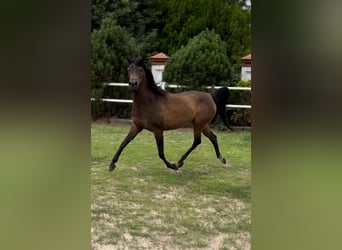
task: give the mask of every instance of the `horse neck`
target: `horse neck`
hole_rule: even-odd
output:
[[[138,91],[133,93],[133,104],[138,106],[148,104],[153,102],[156,98],[156,94],[151,91],[148,87],[146,82],[143,82],[139,88]]]
[[[154,108],[156,104],[157,99],[155,94],[146,87],[148,86],[144,86],[146,88],[141,88],[142,86],[140,87],[139,87],[138,91],[133,93],[133,102],[132,106],[131,115],[137,117],[141,117],[139,118],[145,117],[150,114],[154,112]]]

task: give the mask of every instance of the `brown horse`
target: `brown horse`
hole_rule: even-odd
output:
[[[184,161],[187,157],[201,142],[201,133],[208,137],[214,147],[218,159],[225,165],[226,161],[222,156],[219,149],[216,136],[209,127],[210,122],[214,119],[216,113],[219,113],[226,126],[231,129],[226,121],[226,110],[225,106],[228,98],[228,88],[220,88],[213,94],[197,91],[191,91],[179,93],[169,93],[159,88],[155,83],[151,71],[146,68],[143,60],[139,59],[130,64],[128,68],[129,80],[129,84],[133,93],[132,118],[132,124],[128,134],[119,147],[110,164],[109,171],[111,171],[115,168],[115,164],[118,160],[121,153],[128,143],[132,141],[138,133],[145,129],[154,133],[158,149],[159,157],[163,160],[167,167],[176,170],[182,166]],[[193,125],[194,140],[192,145],[179,160],[177,164],[173,164],[168,162],[164,155],[163,131],[180,128],[189,125]]]

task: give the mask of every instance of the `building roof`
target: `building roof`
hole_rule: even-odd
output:
[[[156,54],[150,57],[152,59],[169,59],[170,57],[164,53],[161,52],[161,53]]]
[[[251,59],[251,54],[249,54],[241,58],[241,60],[251,60],[252,58]]]
[[[241,67],[251,67],[251,60],[252,62],[251,54],[249,54],[241,58]]]
[[[151,64],[154,65],[165,65],[170,58],[169,56],[161,52],[161,53],[156,54],[150,57],[151,61]]]

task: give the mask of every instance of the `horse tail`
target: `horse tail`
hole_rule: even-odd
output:
[[[223,122],[227,127],[229,129],[232,131],[234,130],[232,129],[227,121],[226,108],[226,104],[228,103],[229,91],[227,87],[222,87],[214,92],[213,94],[212,92],[212,96],[215,102],[217,109],[216,115],[219,114]]]

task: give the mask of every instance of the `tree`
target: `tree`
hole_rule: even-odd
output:
[[[99,29],[103,20],[110,16],[111,17],[116,20],[118,24],[120,24],[119,19],[123,17],[127,17],[133,10],[134,12],[135,4],[133,0],[117,0],[113,1],[103,0],[92,0],[91,9],[91,26],[92,30]]]
[[[227,1],[217,0],[185,0],[181,1],[175,0],[154,0],[160,7],[163,17],[163,24],[160,30],[159,41],[161,50],[167,54],[172,55],[179,49],[186,44],[189,39],[207,28],[210,30],[214,29],[220,36],[225,45],[230,62],[237,70],[240,65],[240,58],[251,52],[251,31],[250,27],[251,17],[250,10],[242,7],[244,1],[232,0]]]
[[[102,22],[100,29],[93,31],[91,39],[92,79],[92,83],[104,83],[112,80],[119,81],[124,81],[127,77],[127,73],[126,69],[128,65],[127,59],[135,57],[139,55],[139,50],[135,39],[130,36],[125,29],[117,25],[115,20],[109,17]]]
[[[114,94],[113,89],[108,89],[104,88],[103,83],[113,82],[127,82],[127,71],[128,63],[127,59],[135,57],[139,55],[139,50],[135,40],[129,35],[125,29],[117,25],[115,20],[109,17],[108,17],[103,20],[99,29],[92,32],[91,39],[91,68],[92,96],[95,98],[99,98],[104,96],[113,97]],[[105,106],[96,101],[93,106],[93,112],[97,115],[103,115]],[[127,95],[127,90],[121,89],[114,92],[118,98],[123,95]],[[111,110],[116,107],[112,105]]]
[[[232,74],[231,67],[224,44],[218,35],[212,30],[206,30],[189,40],[188,44],[180,49],[174,54],[166,65],[164,73],[164,80],[169,83],[174,83],[184,85],[191,89],[203,90],[203,86],[214,85],[226,85],[231,82]]]
[[[104,19],[109,17],[116,21],[118,25],[126,29],[129,34],[136,40],[142,54],[150,54],[158,51],[159,43],[157,37],[159,23],[162,17],[160,16],[161,12],[158,10],[159,6],[152,3],[152,0],[117,0],[113,1],[103,0],[94,0],[91,7],[92,13],[92,30],[99,28]]]
[[[220,35],[224,37],[225,44],[228,54],[228,56],[235,67],[240,67],[240,58],[251,52],[251,42],[250,15],[250,11],[242,9],[238,4],[235,4],[230,6],[225,5],[222,11],[227,14],[221,16],[221,22],[217,26],[217,31]]]

